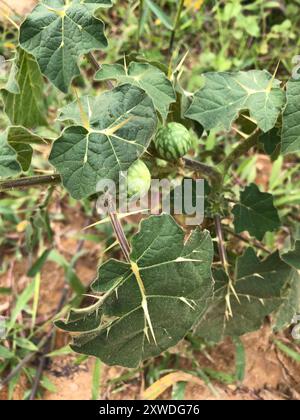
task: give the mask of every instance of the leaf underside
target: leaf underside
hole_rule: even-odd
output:
[[[0,179],[4,179],[6,178],[15,176],[21,173],[21,167],[17,159],[17,154],[15,150],[8,144],[7,138],[8,134],[8,129],[6,131],[0,134]]]
[[[45,116],[47,112],[43,96],[43,79],[39,67],[34,58],[20,49],[17,60],[11,72],[11,76],[6,87],[2,91],[3,98],[5,107],[5,111],[13,125],[20,125],[29,128],[48,125]]]
[[[99,270],[99,276],[92,287],[95,292],[106,292],[98,309],[89,313],[89,323],[85,324],[83,318],[72,314],[69,323],[60,322],[58,326],[68,331],[77,331],[72,348],[77,352],[97,356],[108,365],[120,365],[128,367],[135,367],[143,360],[161,353],[181,340],[206,309],[207,301],[212,295],[212,287],[211,266],[213,258],[213,245],[208,231],[202,232],[198,228],[193,232],[188,241],[184,244],[184,233],[171,216],[164,215],[160,216],[152,216],[142,222],[140,231],[132,240],[131,264],[109,259]],[[94,326],[99,325],[91,331],[90,325]]]
[[[18,175],[21,171],[25,172],[29,170],[31,163],[33,153],[32,144],[43,144],[43,139],[21,126],[10,126],[5,132],[1,134],[0,163],[0,179]]]

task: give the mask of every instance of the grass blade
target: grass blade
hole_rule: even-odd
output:
[[[14,325],[19,315],[25,308],[30,299],[33,297],[35,289],[36,283],[34,279],[25,289],[22,293],[17,300],[15,307],[12,312],[11,318],[8,323],[7,330],[7,334],[10,332]]]
[[[145,0],[145,2],[146,4],[153,13],[161,22],[167,29],[172,30],[173,30],[173,24],[171,20],[159,6],[151,0]]]
[[[99,400],[99,395],[101,383],[101,379],[102,363],[99,359],[96,359],[93,372],[92,385],[92,400]]]

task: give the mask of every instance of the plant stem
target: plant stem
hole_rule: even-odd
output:
[[[180,21],[181,16],[183,9],[184,4],[184,0],[179,0],[179,4],[178,6],[174,24],[173,29],[171,35],[169,49],[169,55],[172,57],[174,46],[176,34]]]
[[[2,390],[4,386],[5,386],[22,370],[35,356],[37,352],[38,351],[31,353],[30,353],[22,359],[10,373],[4,379],[0,381],[0,390]],[[42,346],[44,343],[45,345],[45,340],[41,341]]]
[[[110,211],[109,214],[110,220],[119,243],[123,253],[127,262],[130,262],[130,247],[128,242],[122,225],[119,219],[116,211]]]
[[[191,170],[197,172],[201,173],[211,179],[212,183],[214,184],[218,184],[222,183],[223,179],[221,172],[217,169],[213,168],[213,167],[194,160],[192,159],[187,158],[183,158],[183,161],[186,167]]]
[[[137,38],[137,51],[141,50],[140,49],[140,42],[142,30],[143,17],[144,7],[144,0],[140,0],[139,9],[138,27]]]
[[[223,174],[225,176],[230,168],[235,162],[235,161],[246,153],[253,147],[258,144],[258,142],[260,130],[258,127],[250,136],[236,147],[218,166],[219,169]]]
[[[52,334],[48,339],[45,345],[44,349],[43,354],[40,359],[39,364],[33,384],[29,399],[31,401],[35,400],[37,394],[39,389],[40,382],[42,378],[44,370],[46,366],[47,360],[46,354],[50,352],[51,348]]]
[[[90,52],[86,54],[86,57],[94,69],[95,70],[97,71],[101,69],[101,65],[99,64],[94,56],[91,52]]]
[[[57,185],[61,183],[61,178],[59,174],[54,174],[50,175],[46,175],[29,177],[6,181],[0,182],[0,192],[4,192],[16,188],[27,188],[45,185]],[[202,173],[213,180],[220,182],[222,181],[222,177],[220,172],[216,169],[210,166],[194,160],[187,158],[182,158],[185,166],[193,171]]]
[[[214,217],[216,232],[217,237],[218,241],[218,244],[220,259],[224,268],[226,273],[228,274],[228,268],[229,266],[228,261],[227,252],[225,247],[224,238],[222,227],[221,218],[219,214],[216,214]]]
[[[236,234],[233,230],[228,227],[229,226],[222,225],[223,230],[227,232],[229,234],[246,243],[270,255],[272,252],[261,243],[260,242],[256,240],[252,240],[247,238],[240,234]]]
[[[0,182],[0,193],[3,192],[11,190],[15,188],[27,188],[45,185],[49,186],[50,185],[56,185],[61,183],[61,179],[60,175],[56,174],[51,175],[35,176],[6,181]]]
[[[216,214],[214,217],[216,232],[218,243],[220,259],[228,279],[227,291],[225,299],[226,304],[225,315],[227,320],[233,317],[233,314],[231,302],[231,294],[233,294],[238,302],[241,303],[235,289],[234,284],[229,271],[229,267],[228,258],[224,238],[221,220],[220,214]]]
[[[61,179],[60,175],[54,174],[53,175],[39,176],[17,179],[18,180],[5,181],[0,183],[0,193],[16,188],[27,188],[44,185],[56,185],[61,183]],[[130,247],[127,240],[121,224],[117,216],[116,212],[112,210],[109,214],[112,224],[121,248],[127,261],[130,262]]]
[[[97,71],[101,70],[102,67],[98,62],[94,56],[91,52],[90,52],[86,54],[86,56],[88,60],[96,72]],[[113,83],[109,80],[107,80],[106,83],[107,86],[110,90],[114,88],[114,87]]]

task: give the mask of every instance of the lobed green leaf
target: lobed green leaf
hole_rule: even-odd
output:
[[[234,283],[233,285],[235,292],[229,288],[229,281],[224,271],[220,270],[215,272],[215,279],[216,283],[215,292],[215,296],[212,300],[206,313],[201,320],[196,329],[195,334],[205,338],[214,342],[218,342],[227,336],[241,336],[247,333],[258,330],[262,324],[266,316],[279,309],[284,301],[284,297],[282,297],[282,290],[290,278],[292,271],[290,267],[281,260],[278,252],[273,254],[263,261],[260,261],[252,248],[248,248],[245,254],[237,260]],[[228,316],[228,305],[230,304],[232,315]]]
[[[272,194],[261,192],[256,184],[250,184],[241,194],[241,198],[240,203],[234,206],[233,213],[235,217],[234,222],[236,234],[244,231],[248,231],[253,236],[260,240],[262,240],[266,232],[271,232],[279,229],[281,225],[278,212],[274,205],[274,200]]]
[[[97,8],[106,8],[112,5],[111,0],[42,0],[25,20],[20,28],[20,44],[22,48],[35,57],[43,74],[60,90],[67,93],[70,85],[73,78],[79,75],[80,71],[77,63],[80,56],[94,50],[101,50],[107,46],[107,40],[104,34],[104,23],[93,15]]]
[[[285,95],[280,86],[280,82],[272,77],[272,75],[265,71],[252,70],[247,72],[225,73],[207,73],[203,76],[205,80],[204,87],[197,92],[191,105],[186,114],[187,117],[200,123],[207,131],[216,128],[229,130],[241,111],[245,110],[249,110],[251,118],[256,121],[259,128],[264,132],[271,130],[274,126],[285,104]]]
[[[5,107],[5,111],[13,125],[20,125],[29,128],[47,125],[47,110],[43,95],[43,79],[38,65],[33,57],[24,51],[19,50],[17,60],[14,64],[8,81],[2,92]]]
[[[87,316],[96,318],[102,316],[96,329],[89,330],[89,323],[85,324],[82,317],[80,327],[85,328],[86,333],[75,336],[72,348],[77,352],[96,356],[108,365],[120,365],[128,367],[135,367],[143,360],[159,354],[182,339],[206,308],[208,298],[212,296],[212,287],[211,266],[213,259],[213,245],[208,231],[201,232],[199,228],[194,231],[187,242],[184,242],[184,233],[171,216],[164,215],[160,216],[152,216],[142,222],[140,231],[132,240],[131,263],[120,263],[112,259],[99,268],[99,276],[92,287],[95,292],[107,290],[99,307],[93,309]],[[66,330],[74,331],[74,317],[67,322],[58,324]]]
[[[170,104],[176,102],[176,96],[172,84],[165,74],[159,68],[147,63],[143,63],[131,62],[128,67],[125,67],[120,64],[107,65],[103,65],[101,69],[96,73],[95,79],[101,81],[111,79],[117,80],[118,84],[124,84],[129,83],[139,87],[144,90],[153,101],[155,107],[165,121],[169,112]]]
[[[117,182],[121,171],[126,171],[146,150],[156,129],[157,121],[156,113],[151,100],[141,89],[131,85],[123,85],[94,98],[88,107],[88,114],[85,114],[85,110],[79,106],[82,112],[74,113],[74,106],[69,107],[64,113],[64,118],[76,120],[80,124],[79,118],[83,118],[83,113],[86,117],[88,126],[79,125],[68,127],[54,143],[49,160],[61,175],[63,184],[74,198],[79,199],[89,196],[97,192],[97,183],[103,179],[109,179]],[[90,99],[86,99],[84,104],[88,104]]]
[[[300,88],[300,81],[296,81],[292,80],[287,83],[286,91],[287,97],[287,105],[284,111],[283,116],[282,139],[282,148],[281,150],[283,154],[295,153],[300,151],[300,106],[299,102]]]

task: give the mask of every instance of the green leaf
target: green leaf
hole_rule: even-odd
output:
[[[109,179],[118,181],[120,171],[126,171],[146,150],[156,129],[157,117],[151,99],[139,88],[129,85],[122,85],[95,98],[89,113],[89,127],[77,126],[71,126],[64,131],[59,139],[55,141],[50,157],[50,161],[60,173],[64,185],[74,198],[79,199],[86,197],[95,193],[97,189],[97,183],[102,179]]]
[[[20,92],[19,86],[17,80],[16,80],[18,69],[15,60],[11,62],[13,63],[12,64],[7,76],[3,78],[5,80],[1,80],[0,89],[15,94],[19,94]]]
[[[236,234],[244,231],[248,231],[253,236],[260,240],[262,240],[266,232],[271,232],[280,228],[280,221],[277,210],[274,206],[274,202],[272,194],[260,192],[259,188],[254,184],[250,184],[241,194],[241,200],[239,204],[235,205],[232,211],[235,217],[234,222]]]
[[[294,249],[285,254],[282,255],[282,259],[288,264],[293,267],[297,270],[300,270],[300,240],[299,240],[297,241],[296,241]]]
[[[140,232],[132,239],[131,263],[121,263],[115,260],[107,261],[99,270],[99,276],[92,287],[95,292],[107,291],[96,307],[86,308],[88,317],[94,312],[94,319],[98,317],[98,325],[92,330],[85,324],[83,314],[77,314],[81,328],[85,328],[86,333],[75,336],[72,349],[80,353],[96,356],[108,365],[120,365],[128,367],[135,367],[143,360],[159,354],[181,340],[205,310],[208,298],[212,296],[211,266],[213,259],[213,250],[212,241],[207,231],[201,232],[199,227],[193,232],[188,241],[184,244],[184,233],[170,215],[152,216],[142,222]],[[64,329],[74,331],[74,320],[70,323],[60,324]]]
[[[0,294],[6,295],[10,295],[12,294],[12,290],[11,288],[1,287],[0,288]]]
[[[57,389],[55,385],[48,379],[46,375],[43,375],[43,377],[40,382],[40,385],[45,389],[51,393],[53,394],[57,393]]]
[[[280,154],[281,144],[281,135],[280,130],[276,127],[275,127],[266,133],[262,133],[259,138],[260,143],[263,145],[265,153],[272,157],[272,159],[276,160]]]
[[[52,352],[47,354],[47,356],[48,358],[52,358],[62,356],[68,355],[73,353],[69,345],[68,345],[56,350],[55,350]]]
[[[285,345],[285,344],[278,340],[274,340],[275,345],[277,346],[279,350],[281,350],[284,354],[298,363],[300,363],[300,353],[292,349],[288,346]]]
[[[228,276],[221,270],[215,272],[215,296],[212,300],[206,313],[197,327],[195,334],[217,343],[227,336],[241,336],[247,333],[258,330],[262,324],[265,317],[279,308],[282,303],[282,299],[281,295],[282,289],[290,277],[291,273],[291,268],[282,261],[278,253],[273,254],[263,261],[258,259],[253,249],[248,248],[245,254],[237,260],[234,283],[234,287],[238,300],[232,290],[229,289]],[[228,302],[230,302],[232,316],[226,316],[226,312],[228,308]]]
[[[245,347],[240,337],[233,337],[233,341],[235,345],[235,350],[236,356],[235,354],[236,362],[236,371],[235,375],[236,377],[236,381],[240,382],[241,383],[244,381],[246,373],[246,352]]]
[[[96,330],[99,326],[101,321],[102,313],[101,311],[93,311],[86,313],[83,311],[78,311],[72,310],[69,315],[67,324],[62,319],[55,322],[56,327],[68,332],[77,333],[83,333],[89,331]]]
[[[11,126],[8,130],[7,140],[10,146],[15,150],[17,154],[17,158],[24,172],[28,171],[30,167],[33,153],[33,148],[32,150],[31,144],[45,144],[42,138],[34,134],[25,128],[20,126]]]
[[[147,5],[152,12],[161,22],[167,29],[172,30],[173,30],[173,24],[170,18],[166,14],[154,1],[150,0],[145,0],[146,5]]]
[[[19,347],[23,349],[27,350],[31,352],[35,352],[38,351],[38,348],[34,343],[29,340],[25,338],[17,337],[15,337],[14,340],[15,344]]]
[[[35,281],[33,280],[25,289],[20,295],[17,300],[16,304],[12,312],[7,328],[7,333],[12,329],[17,319],[19,314],[23,311],[30,300],[33,297],[35,289]]]
[[[99,397],[101,384],[102,364],[100,360],[96,359],[95,362],[94,368],[93,368],[92,387],[92,400],[99,400]]]
[[[52,251],[52,249],[46,249],[33,264],[30,268],[27,273],[27,276],[33,278],[39,273],[40,273],[47,260],[49,256]]]
[[[107,65],[103,65],[101,69],[96,73],[95,79],[101,81],[111,79],[117,80],[118,84],[124,84],[128,83],[139,87],[144,90],[153,101],[155,107],[161,115],[164,120],[166,119],[170,108],[170,104],[176,101],[175,92],[171,82],[161,70],[151,64],[143,63],[131,62],[128,67],[125,67],[120,64]]]
[[[204,75],[205,81],[204,87],[197,92],[191,105],[186,114],[186,117],[195,120],[204,126],[207,131],[216,128],[229,130],[241,111],[245,110],[249,110],[251,118],[255,120],[258,126],[262,131],[267,132],[273,128],[285,103],[285,94],[280,88],[280,82],[272,77],[268,72],[264,71],[253,70],[248,72],[226,73],[208,73]]]
[[[278,310],[275,315],[274,328],[276,331],[280,331],[290,326],[294,318],[300,311],[300,276],[299,272],[295,270],[291,270],[291,274],[286,284],[282,295],[284,299]]]
[[[1,345],[0,346],[0,359],[10,359],[14,358],[15,355],[5,347]]]
[[[18,175],[22,170],[25,171],[29,169],[31,162],[33,150],[30,144],[44,144],[43,139],[24,128],[19,126],[10,126],[5,132],[0,135],[0,179]]]
[[[85,117],[90,115],[91,111],[98,109],[97,108],[97,103],[100,97],[84,96],[80,98],[79,102],[76,100],[70,103],[69,103],[59,110],[58,121],[66,122],[70,122],[79,125],[84,125],[84,121]]]
[[[43,97],[43,79],[39,67],[34,58],[21,49],[18,54],[17,62],[14,66],[8,83],[2,93],[5,106],[5,111],[13,125],[19,125],[30,128],[34,127],[47,125],[46,114],[47,116],[47,111]]]
[[[283,154],[287,154],[296,152],[300,152],[300,106],[299,102],[300,88],[300,81],[291,80],[287,84],[286,90],[287,100],[287,105],[284,111],[283,116],[282,141],[282,148],[281,150]]]
[[[15,150],[9,145],[7,140],[8,134],[8,129],[6,131],[0,134],[0,180],[6,178],[15,176],[21,173],[21,168],[19,163],[17,159],[17,154]]]
[[[276,315],[275,320],[274,326],[275,330],[282,330],[287,327],[291,325],[293,319],[300,311],[300,241],[296,241],[295,248],[287,253],[281,255],[282,260],[292,268],[291,276],[286,285],[284,290],[283,295],[285,299],[278,311]]]
[[[20,44],[22,48],[35,57],[43,74],[57,87],[62,91],[67,93],[71,82],[75,76],[79,76],[80,72],[77,62],[80,56],[94,50],[104,49],[107,45],[107,41],[104,32],[104,26],[103,22],[94,16],[94,12],[101,7],[110,7],[112,4],[110,0],[72,0],[68,1],[58,0],[43,0],[32,12],[26,19],[21,26],[20,31]]]

